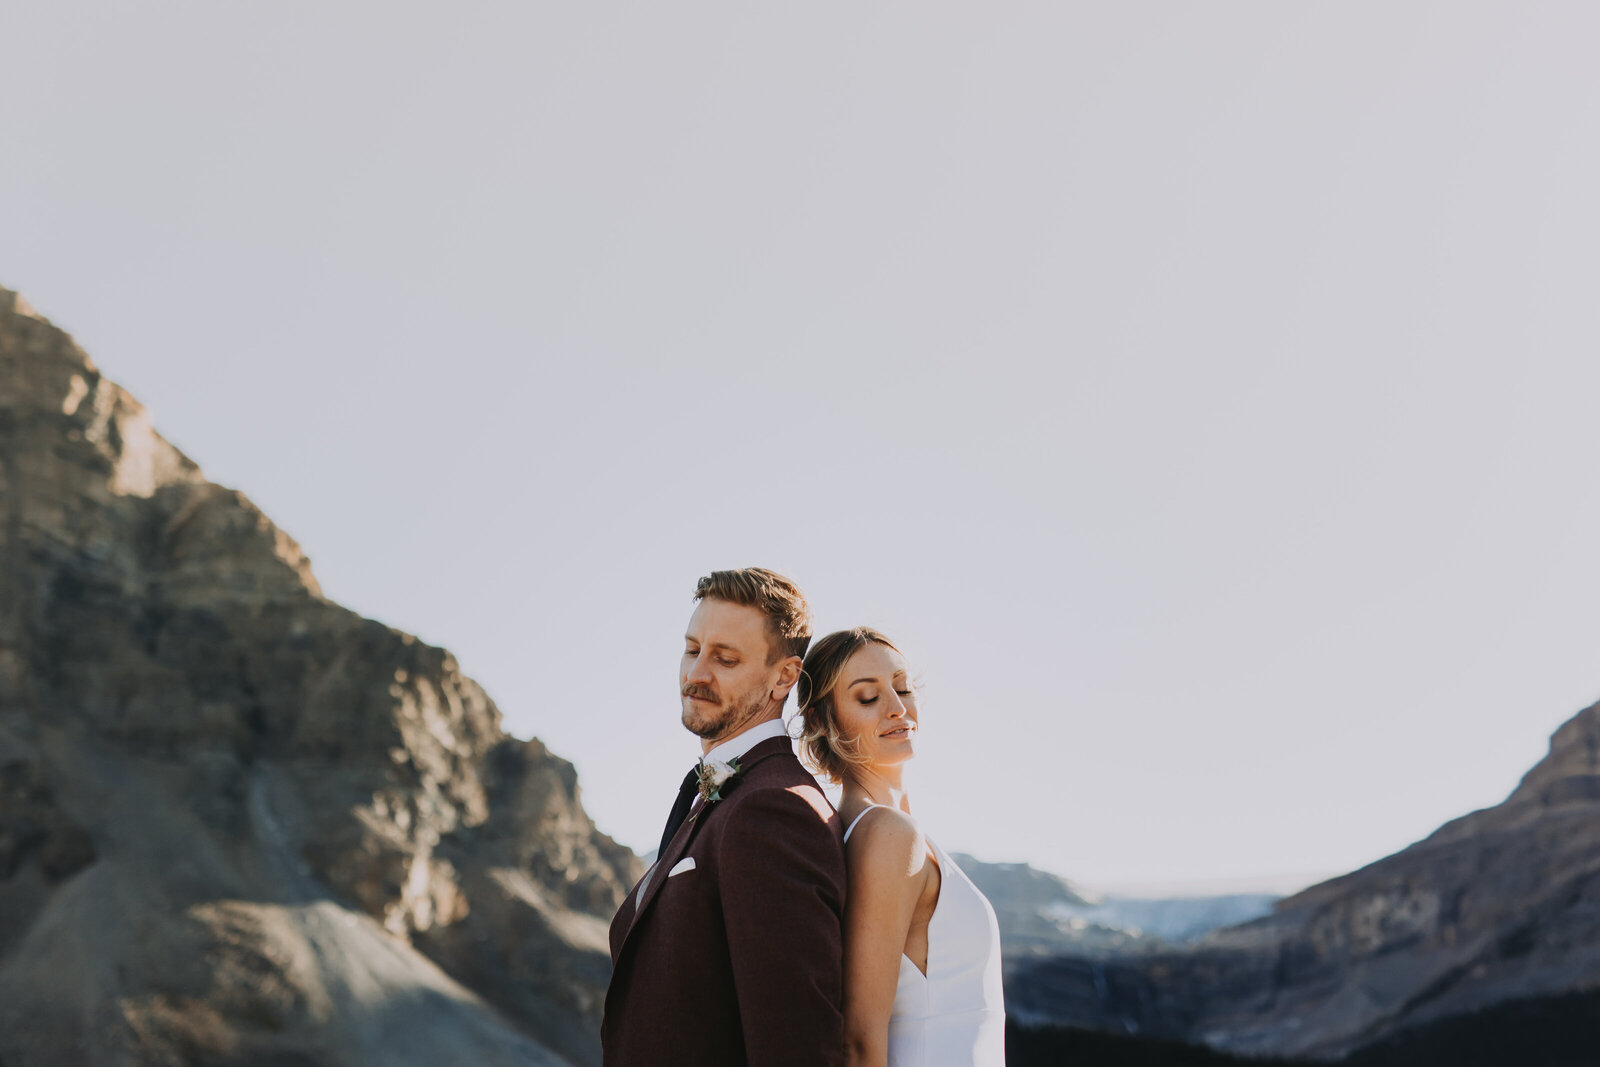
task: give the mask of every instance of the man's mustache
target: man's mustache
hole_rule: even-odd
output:
[[[718,699],[712,689],[691,684],[682,687],[681,695],[685,697],[693,697],[716,702]]]

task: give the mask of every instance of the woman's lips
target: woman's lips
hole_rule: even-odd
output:
[[[909,736],[916,728],[911,725],[905,725],[880,734],[881,738],[894,738],[904,736]]]

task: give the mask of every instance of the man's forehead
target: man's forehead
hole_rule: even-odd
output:
[[[700,602],[690,619],[686,631],[686,637],[706,643],[742,646],[765,639],[766,616],[757,609],[725,601],[708,598]]]

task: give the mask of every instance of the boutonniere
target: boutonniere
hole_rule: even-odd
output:
[[[741,769],[738,757],[726,762],[718,761],[701,762],[697,774],[699,794],[707,806],[722,799],[724,791],[730,787],[730,783],[740,774]]]

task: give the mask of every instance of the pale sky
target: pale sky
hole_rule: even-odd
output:
[[[454,651],[522,736],[537,735],[578,767],[586,805],[604,831],[650,849],[697,743],[677,724],[676,667],[695,578],[711,569],[760,563],[800,581],[824,631],[866,622],[899,640],[925,684],[913,806],[934,838],[990,861],[1022,860],[1094,885],[1307,878],[1363,865],[1507,794],[1561,722],[1600,696],[1595,405],[1600,393],[1600,8],[1579,3],[618,4],[0,3],[0,278],[77,338],[214,480],[243,490],[305,547],[330,597]]]

